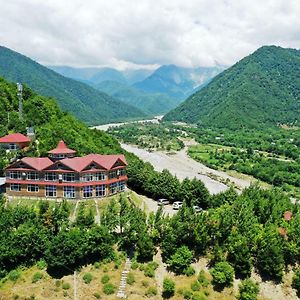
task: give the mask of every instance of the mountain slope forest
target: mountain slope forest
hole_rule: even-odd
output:
[[[141,111],[134,107],[121,102],[116,99],[85,84],[72,79],[67,78],[45,67],[22,55],[7,48],[0,46],[0,75],[11,81],[24,83],[38,93],[45,96],[56,98],[60,106],[64,111],[68,111],[81,120],[89,124],[100,124],[114,121],[118,121],[132,118],[143,117],[144,115]]]
[[[266,126],[274,127],[280,124],[294,125],[298,125],[300,121],[300,51],[293,49],[286,49],[274,46],[265,46],[260,48],[252,54],[246,57],[214,78],[206,87],[191,96],[177,108],[170,112],[165,116],[164,120],[174,120],[208,126],[229,128],[234,129],[245,127],[262,129]]]

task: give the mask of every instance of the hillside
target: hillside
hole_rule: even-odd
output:
[[[114,81],[105,81],[98,84],[95,84],[94,87],[99,90],[104,92],[113,97],[115,97],[121,101],[130,105],[134,106],[148,115],[156,115],[163,114],[169,111],[177,106],[181,102],[172,98],[167,95],[158,93],[147,93],[139,90],[133,87]]]
[[[215,76],[221,72],[225,67],[220,67],[206,68],[202,67],[193,69],[191,68],[187,68],[179,67],[175,65],[165,65],[156,70],[155,72],[144,80],[140,82],[135,83],[133,86],[138,89],[150,93],[163,93],[169,96],[178,100],[183,100],[194,92],[199,86],[203,86],[211,80]]]
[[[119,101],[83,83],[64,77],[24,56],[5,47],[0,47],[0,75],[11,81],[25,83],[39,94],[50,97],[55,97],[63,110],[70,112],[83,121],[90,124],[97,124],[145,116],[142,112],[135,108]]]
[[[211,126],[232,128],[249,127],[255,128],[267,126],[275,126],[280,123],[298,125],[300,121],[300,51],[293,49],[285,49],[280,47],[270,46],[265,46],[260,48],[252,54],[246,57],[227,70],[223,72],[213,79],[208,85],[198,92],[189,97],[185,102],[165,116],[163,120],[175,120]]]

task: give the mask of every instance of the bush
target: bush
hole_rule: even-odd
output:
[[[175,254],[172,255],[171,258],[168,263],[169,263],[170,267],[175,273],[180,274],[184,273],[185,270],[187,270],[191,263],[193,258],[193,254],[189,249],[187,246],[182,246],[176,250]]]
[[[197,279],[201,286],[203,287],[207,287],[209,284],[209,280],[206,278],[204,270],[201,270],[199,273],[199,274]]]
[[[66,282],[62,284],[62,288],[65,290],[71,289],[70,288],[70,284]]]
[[[163,297],[165,298],[169,298],[173,296],[175,292],[175,283],[172,279],[168,278],[164,278],[163,283]]]
[[[41,279],[43,278],[43,274],[39,272],[36,272],[32,277],[32,283],[36,283],[37,282]]]
[[[61,283],[61,281],[60,280],[56,280],[55,282],[55,286],[58,287],[60,287]]]
[[[152,263],[148,263],[144,269],[144,274],[145,276],[153,278],[155,275],[155,270],[157,269],[158,265],[156,262],[150,262]]]
[[[220,262],[215,265],[215,266],[210,272],[213,278],[213,284],[220,287],[230,286],[232,284],[234,275],[234,270],[232,266],[227,262]]]
[[[91,273],[85,273],[83,277],[83,279],[86,285],[87,284],[88,284],[92,281],[93,277]]]
[[[99,293],[97,292],[92,295],[97,299],[100,299],[101,297]]]
[[[193,292],[187,289],[185,290],[184,290],[182,294],[184,299],[187,300],[191,299],[193,295]]]
[[[110,283],[106,283],[103,287],[103,291],[106,295],[110,295],[115,293],[116,287],[115,285],[114,287],[114,285]]]
[[[142,280],[142,286],[144,287],[148,287],[149,286],[149,282],[146,280]]]
[[[199,291],[201,287],[200,283],[197,281],[193,281],[191,284],[191,289],[194,291]]]
[[[202,293],[195,293],[194,295],[193,293],[192,300],[207,300],[207,297]]]
[[[106,274],[102,276],[101,280],[102,284],[105,284],[109,282],[110,278],[110,276]]]
[[[184,270],[184,274],[189,277],[195,274],[195,271],[193,267],[191,266],[190,266]]]
[[[101,267],[101,263],[99,262],[95,262],[94,265],[95,268],[98,269]]]
[[[128,273],[126,283],[127,281],[127,284],[131,285],[135,282],[135,278],[133,273]]]
[[[42,270],[47,268],[47,263],[45,262],[46,261],[42,259],[38,261],[37,264],[36,264],[39,269]]]
[[[152,296],[156,296],[157,295],[157,291],[156,287],[149,287],[146,292],[146,294],[145,292],[146,296],[151,297]]]
[[[138,264],[135,260],[133,263],[132,261],[131,268],[131,269],[136,270],[139,266],[139,262]]]
[[[298,268],[295,272],[293,277],[292,286],[293,288],[297,290],[297,293],[300,293],[300,268]]]
[[[239,294],[238,299],[241,300],[257,300],[257,296],[259,292],[259,288],[258,284],[250,279],[244,279],[239,286]]]
[[[18,270],[13,270],[11,271],[10,271],[8,275],[8,279],[14,282],[16,282],[18,278],[19,279],[21,275],[21,272]]]

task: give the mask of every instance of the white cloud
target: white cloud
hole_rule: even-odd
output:
[[[300,48],[300,0],[294,0],[176,0],[112,0],[108,1],[102,0],[42,0],[0,0],[0,44],[11,48],[45,64],[84,66],[96,66],[104,65],[122,68],[161,64],[175,64],[185,66],[210,66],[216,63],[230,65],[261,46],[273,44],[285,47]]]

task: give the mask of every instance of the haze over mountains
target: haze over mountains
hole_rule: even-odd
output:
[[[0,76],[4,77],[9,81],[25,83],[35,91],[45,96],[55,97],[62,109],[72,113],[81,120],[89,124],[99,124],[114,121],[119,121],[131,118],[143,117],[145,114],[136,108],[113,98],[112,97],[85,84],[63,76],[55,72],[16,52],[4,47],[0,47]]]
[[[167,114],[163,120],[173,120],[210,126],[233,128],[275,126],[279,124],[299,125],[300,121],[300,51],[293,49],[286,49],[274,46],[265,46],[260,48],[252,54],[246,57],[214,78],[207,86],[191,96],[177,108]]]

